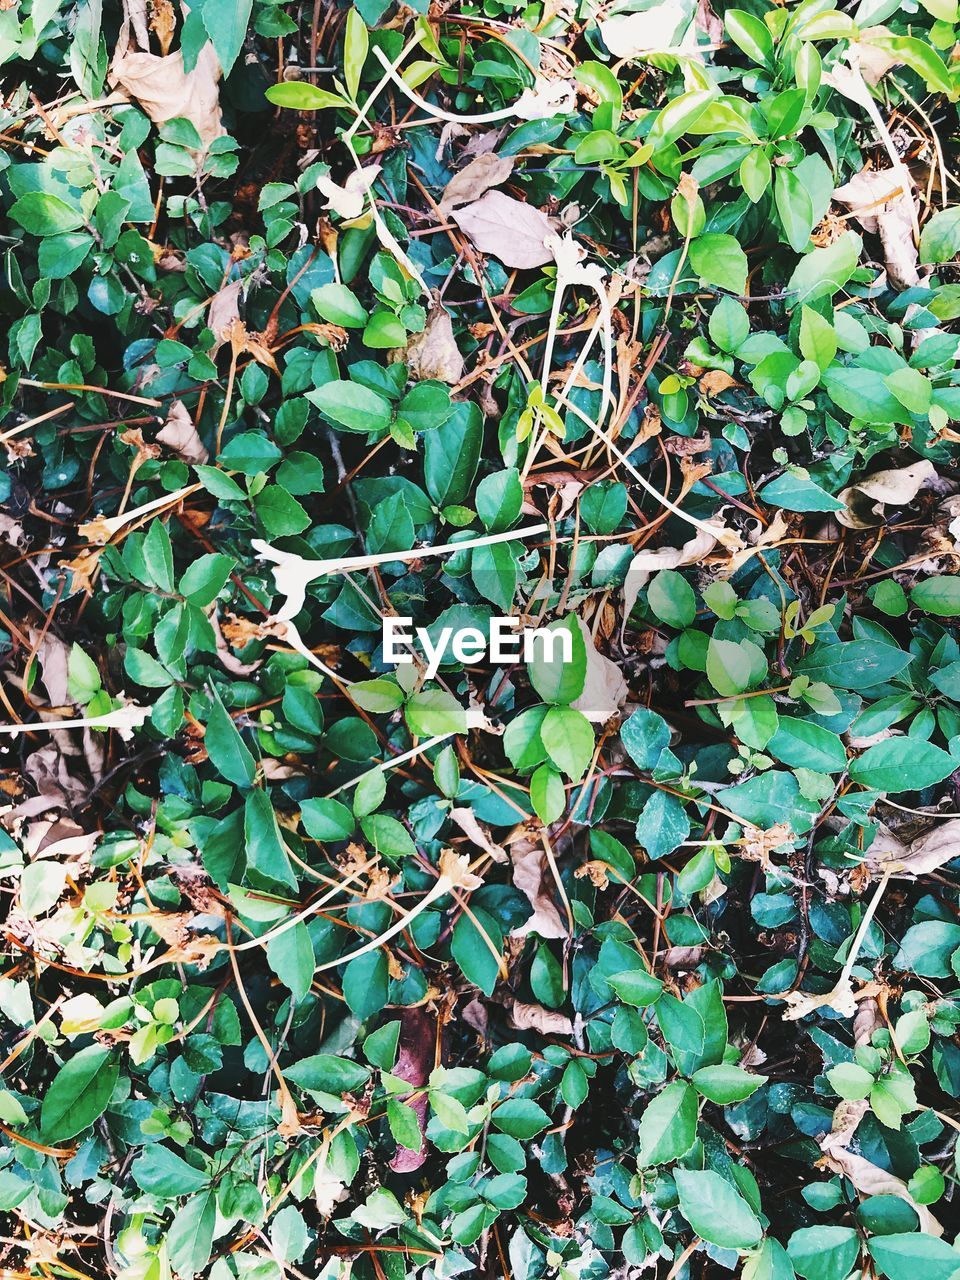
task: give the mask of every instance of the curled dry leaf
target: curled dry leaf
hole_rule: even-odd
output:
[[[960,817],[943,822],[905,846],[891,833],[878,833],[867,852],[865,863],[873,873],[880,874],[889,870],[896,877],[914,877],[935,871],[960,855]]]
[[[109,83],[125,93],[138,104],[155,124],[160,125],[176,118],[186,118],[193,124],[205,147],[226,132],[222,123],[218,86],[221,68],[212,44],[208,42],[202,47],[192,71],[185,71],[182,52],[178,50],[164,56],[119,47],[110,66]]]
[[[835,987],[828,992],[819,994],[800,991],[787,992],[782,998],[787,1006],[783,1013],[784,1021],[793,1021],[798,1020],[821,1008],[829,1008],[847,1019],[856,1015],[856,997],[849,977],[842,975]]]
[[[860,1122],[870,1109],[868,1099],[844,1100],[839,1103],[834,1112],[830,1131],[820,1139],[821,1150],[832,1155],[847,1149],[852,1141]]]
[[[423,1007],[403,1007],[400,1017],[399,1052],[392,1074],[419,1090],[426,1084],[434,1064],[435,1052],[435,1025]],[[399,1146],[390,1163],[393,1172],[407,1173],[418,1169],[426,1160],[426,1142],[425,1138],[427,1107],[427,1099],[425,1094],[420,1098],[412,1100],[409,1104],[416,1113],[421,1133],[421,1144],[418,1150]]]
[[[456,343],[451,316],[438,304],[429,312],[423,332],[412,335],[405,350],[397,348],[397,358],[407,362],[409,376],[415,380],[437,380],[452,385],[459,382],[464,373],[464,359]]]
[[[879,1004],[876,998],[872,997],[861,1001],[853,1025],[855,1046],[869,1044],[874,1031],[882,1025]]]
[[[545,241],[554,231],[554,221],[533,205],[517,200],[493,189],[473,203],[451,213],[453,218],[478,249],[497,258],[506,266],[521,269],[535,268],[552,261],[553,256]]]
[[[920,491],[937,480],[937,473],[932,463],[925,459],[909,466],[880,471],[843,490],[839,496],[846,506],[846,510],[836,513],[837,520],[846,527],[856,529],[872,527],[883,522],[885,506],[903,507],[912,502]]]
[[[598,651],[588,628],[581,617],[577,616],[576,620],[583,638],[586,651],[586,670],[583,692],[571,705],[593,723],[603,724],[620,711],[626,701],[629,691],[625,678],[617,664]]]
[[[171,403],[167,419],[155,438],[185,462],[192,464],[207,462],[209,455],[183,402],[175,399]]]
[[[439,212],[445,215],[455,207],[480,199],[487,191],[502,184],[512,173],[515,162],[513,157],[499,156],[491,152],[485,152],[475,157],[451,179],[445,188],[438,206]]]
[[[503,848],[492,840],[488,832],[479,822],[470,808],[452,808],[449,813],[450,818],[478,848],[489,854],[498,863],[505,863],[509,860]]]
[[[509,851],[513,866],[513,878],[516,888],[522,892],[533,908],[533,914],[512,932],[513,937],[524,937],[531,933],[536,933],[543,939],[567,938],[568,932],[567,925],[553,899],[553,882],[542,846],[526,837],[522,837],[510,844]]]
[[[242,281],[237,280],[224,285],[211,299],[207,316],[207,326],[214,335],[216,341],[210,353],[213,357],[227,339],[227,333],[239,319],[239,304]]]
[[[573,1023],[568,1016],[556,1011],[546,1009],[539,1005],[514,1001],[511,1006],[509,1016],[511,1024],[519,1031],[532,1030],[542,1034],[568,1036],[573,1035]]]
[[[914,209],[912,193],[904,187],[909,178],[908,170],[879,170],[865,169],[834,192],[834,199],[848,207],[851,215],[866,231],[880,234],[889,279],[898,287],[904,289],[918,284],[920,279],[917,268],[918,252],[913,233]]]
[[[70,647],[58,637],[48,632],[42,639],[37,650],[42,676],[42,682],[51,706],[56,707],[66,706],[72,702],[68,692],[68,666]],[[36,644],[36,633],[31,633],[32,642]]]

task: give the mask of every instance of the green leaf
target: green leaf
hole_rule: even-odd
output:
[[[724,16],[724,24],[731,39],[753,61],[762,65],[769,65],[773,56],[773,40],[769,29],[761,20],[750,13],[739,9],[729,9]]]
[[[346,108],[351,105],[346,98],[305,82],[297,81],[289,81],[268,86],[264,92],[267,100],[277,106],[300,111],[310,111],[328,108]]]
[[[211,1252],[217,1215],[216,1191],[213,1187],[191,1197],[175,1215],[166,1238],[170,1262],[177,1275],[188,1278],[205,1270]]]
[[[956,206],[937,212],[926,222],[921,232],[920,245],[920,258],[922,263],[943,263],[951,261],[960,253],[960,206]]]
[[[738,295],[745,292],[748,269],[747,259],[739,242],[734,236],[722,233],[708,232],[692,242],[689,249],[690,262],[702,283],[715,285]]]
[[[706,674],[711,684],[718,694],[727,697],[736,695],[746,691],[750,683],[752,668],[748,651],[738,642],[719,639],[713,635],[708,645],[706,663]]]
[[[423,438],[423,464],[426,489],[432,500],[440,507],[461,503],[468,498],[479,461],[483,438],[483,418],[477,406],[470,401],[456,404],[452,416],[433,430],[425,432]],[[479,515],[480,491],[493,477],[488,477],[478,486],[476,498]]]
[[[566,795],[562,779],[559,773],[548,765],[544,763],[535,770],[530,780],[530,792],[531,802],[538,817],[546,826],[555,821],[563,814],[566,803]]]
[[[792,768],[805,768],[824,773],[840,772],[847,767],[846,749],[839,736],[810,721],[780,715],[778,728],[765,747],[771,756]]]
[[[747,1249],[756,1246],[762,1237],[762,1228],[756,1215],[732,1183],[714,1172],[677,1169],[674,1174],[681,1211],[695,1233],[710,1244],[729,1249]]]
[[[414,695],[407,701],[404,712],[407,723],[412,733],[420,738],[466,733],[466,712],[452,695],[442,690],[428,690]]]
[[[911,926],[905,933],[893,961],[894,967],[902,971],[912,972],[920,976],[945,978],[951,975],[951,956],[960,946],[960,925],[948,921],[928,920]]]
[[[791,307],[823,297],[830,297],[842,289],[857,268],[862,244],[861,236],[851,231],[846,231],[828,247],[813,249],[800,259],[787,284],[787,304]]]
[[[256,762],[243,741],[231,717],[224,707],[218,695],[214,692],[204,734],[204,746],[211,762],[220,775],[237,786],[252,787],[256,774]]]
[[[94,662],[77,644],[72,644],[68,659],[68,695],[75,702],[85,707],[101,689],[102,683],[99,670]]]
[[[269,967],[290,991],[294,1000],[298,1002],[304,999],[310,991],[316,964],[314,949],[306,924],[301,921],[267,942],[266,954]]]
[[[475,548],[471,553],[471,577],[474,585],[483,598],[492,602],[507,613],[512,607],[519,580],[519,568],[517,562],[517,544],[501,543]]]
[[[413,1108],[391,1097],[387,1104],[387,1118],[391,1133],[398,1145],[414,1151],[419,1151],[422,1144],[422,1136],[418,1117]]]
[[[402,704],[404,700],[403,690],[392,680],[381,678],[357,681],[350,686],[350,698],[356,706],[374,714],[389,713]]]
[[[885,375],[883,380],[886,387],[904,407],[911,413],[923,415],[929,411],[932,402],[933,386],[929,379],[918,370],[908,366]]]
[[[822,372],[830,365],[836,354],[838,347],[837,335],[832,325],[817,311],[804,305],[801,310],[801,319],[799,339],[800,350],[805,359],[814,361]]]
[[[225,76],[232,70],[242,48],[252,10],[253,0],[204,0],[199,10],[203,23],[212,42]]]
[[[719,1105],[726,1105],[742,1101],[748,1098],[768,1080],[766,1076],[750,1073],[733,1064],[723,1063],[702,1068],[692,1075],[692,1082],[698,1092],[710,1101]]]
[[[758,495],[763,502],[786,510],[802,512],[826,512],[844,510],[844,503],[830,494],[819,485],[810,479],[808,473],[799,467],[788,467],[781,476],[765,485]]]
[[[398,820],[387,814],[372,814],[362,819],[361,826],[364,834],[376,850],[391,858],[412,857],[416,852],[416,847],[405,827]]]
[[[454,927],[451,944],[451,952],[465,977],[488,996],[492,995],[500,974],[500,965],[495,957],[503,951],[503,935],[495,919],[481,908],[472,905],[470,915],[462,914]]]
[[[798,660],[794,668],[794,675],[805,674],[815,681],[821,681],[834,688],[860,690],[879,684],[885,684],[898,675],[913,661],[913,655],[901,649],[871,640],[834,643],[819,643],[804,657]]]
[[[952,617],[960,615],[960,576],[939,575],[928,578],[913,587],[910,594],[911,604],[935,616]]]
[[[495,1128],[521,1141],[529,1141],[549,1125],[550,1118],[540,1105],[531,1099],[521,1098],[508,1099],[496,1106],[492,1113],[492,1123]]]
[[[389,427],[392,415],[389,401],[376,392],[356,382],[334,380],[316,389],[306,391],[306,396],[330,422],[349,431],[376,433],[386,431]]]
[[[726,1044],[727,1032],[727,1020],[718,983],[714,980],[692,991],[682,1001],[665,993],[657,1003],[656,1012],[658,1022],[679,1070],[685,1075],[691,1075],[702,1067],[714,1065],[721,1061]]]
[[[837,1095],[845,1100],[859,1100],[868,1096],[874,1084],[874,1076],[855,1062],[840,1063],[827,1072],[831,1087]]]
[[[856,1231],[850,1227],[820,1225],[795,1231],[788,1240],[787,1250],[796,1272],[806,1280],[846,1280],[859,1257],[860,1245]]]
[[[50,236],[78,230],[85,225],[83,216],[59,197],[45,192],[28,192],[13,204],[9,211],[11,217],[27,231],[38,236]]]
[[[945,1241],[924,1233],[912,1232],[873,1237],[869,1242],[870,1253],[875,1263],[887,1280],[916,1280],[919,1274],[923,1280],[955,1280],[960,1269],[960,1253]]]
[[[248,873],[252,872],[263,881],[296,890],[297,884],[281,834],[270,798],[264,790],[256,789],[249,792],[246,799],[244,813],[244,832]]]
[[[696,616],[696,597],[693,589],[683,575],[674,570],[665,569],[659,571],[651,581],[647,589],[647,599],[649,607],[656,617],[670,626],[679,629],[684,629],[692,625]]]
[[[213,603],[228,580],[237,562],[232,557],[217,553],[211,553],[199,557],[191,563],[180,578],[178,592],[199,608],[205,608]]]
[[[641,1169],[678,1159],[689,1151],[695,1141],[699,1112],[696,1091],[684,1081],[676,1081],[662,1089],[646,1106],[641,1116],[637,1134],[637,1159]]]
[[[158,1143],[147,1147],[131,1166],[130,1172],[135,1182],[142,1190],[167,1199],[174,1199],[180,1195],[191,1195],[205,1187],[210,1182],[210,1176],[205,1170],[199,1169],[165,1146]]]
[[[644,1007],[654,1003],[660,998],[663,990],[663,983],[644,969],[638,968],[607,976],[607,982],[623,1002],[633,1007]]]
[[[310,518],[303,506],[280,485],[270,483],[254,497],[254,507],[264,529],[269,535],[277,537],[290,536],[304,531],[310,525]]]
[[[957,761],[949,754],[931,743],[905,737],[894,737],[875,744],[851,763],[849,773],[852,780],[872,789],[887,792],[917,791],[943,780],[959,767]]]
[[[595,746],[594,729],[583,714],[569,706],[552,706],[547,712],[540,729],[540,737],[550,758],[559,770],[576,782],[582,777],[592,758]]]
[[[557,704],[568,704],[576,700],[583,693],[587,662],[586,644],[575,614],[569,614],[564,618],[553,621],[546,629],[551,632],[565,631],[570,637],[572,657],[568,663],[559,657],[547,659],[547,645],[538,641],[535,647],[536,656],[532,662],[527,663],[527,670],[533,687],[545,702]],[[552,652],[559,654],[558,646]]]
[[[326,1094],[337,1097],[361,1091],[370,1076],[370,1070],[361,1064],[335,1055],[321,1053],[302,1059],[293,1065],[284,1068],[284,1077],[291,1083],[310,1092]]]
[[[312,838],[324,842],[334,842],[347,839],[351,836],[355,828],[354,816],[347,807],[335,799],[306,799],[301,806],[301,818],[304,828]]]
[[[779,166],[776,170],[774,189],[776,207],[788,242],[795,252],[802,253],[807,249],[815,220],[814,210],[810,194],[795,170]]]
[[[164,592],[172,593],[174,586],[174,574],[171,542],[165,526],[161,521],[156,519],[151,522],[150,527],[142,543],[142,553],[144,562],[152,583]]]
[[[341,284],[331,282],[314,289],[311,294],[311,303],[320,316],[331,323],[347,328],[361,328],[366,324],[368,317],[367,311],[352,290]]]
[[[743,304],[731,297],[723,296],[711,312],[708,324],[708,331],[711,339],[723,352],[734,353],[749,335],[750,327],[749,318]]]
[[[389,987],[389,964],[385,950],[381,948],[351,960],[345,965],[341,982],[344,998],[348,1007],[357,1018],[363,1021],[382,1010],[387,1002]]]
[[[653,770],[670,743],[671,730],[664,718],[657,713],[644,708],[638,708],[620,728],[620,735],[623,746],[640,769]]]
[[[93,1124],[107,1108],[119,1075],[119,1063],[113,1052],[96,1043],[71,1055],[65,1062],[45,1091],[41,1111],[40,1124],[41,1138],[45,1141],[65,1142]]]
[[[369,41],[367,27],[357,9],[351,8],[347,15],[344,49],[344,71],[347,87],[351,97],[356,100],[363,65],[367,55]]]

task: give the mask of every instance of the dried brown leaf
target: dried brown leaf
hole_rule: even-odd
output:
[[[507,855],[503,848],[492,840],[488,832],[479,822],[470,808],[452,808],[449,813],[450,819],[460,828],[473,844],[487,853],[498,863],[504,863],[508,861]]]
[[[628,696],[629,690],[625,679],[618,665],[604,655],[596,648],[589,629],[578,615],[576,620],[581,632],[586,650],[586,672],[583,692],[571,705],[595,724],[603,724],[620,711]]]
[[[539,1005],[514,1001],[510,1010],[510,1022],[516,1030],[532,1030],[547,1035],[569,1036],[573,1034],[573,1023],[568,1016],[553,1010],[548,1010]]]
[[[412,335],[405,350],[398,348],[398,357],[406,361],[410,378],[416,380],[438,380],[451,385],[458,383],[464,374],[464,360],[455,340],[451,316],[438,304],[429,313],[422,333]]]
[[[502,184],[512,173],[515,163],[514,157],[499,156],[491,152],[485,152],[475,157],[451,179],[445,188],[438,206],[439,212],[445,215],[457,206],[479,200],[487,191]]]
[[[527,899],[533,909],[533,914],[512,932],[514,937],[524,937],[532,932],[545,939],[565,938],[569,935],[567,925],[553,899],[553,880],[547,864],[545,852],[540,844],[523,837],[510,844],[509,851],[513,866],[513,880],[516,887]]]
[[[544,241],[555,232],[554,221],[533,205],[517,200],[493,189],[475,202],[452,212],[453,218],[478,249],[497,258],[506,266],[521,269],[536,268],[554,260]]]
[[[207,462],[209,454],[200,437],[189,413],[182,401],[176,399],[171,402],[167,419],[155,438],[185,462],[192,464]]]
[[[867,231],[880,234],[888,275],[894,284],[903,289],[919,284],[918,254],[913,231],[915,213],[912,192],[903,185],[910,180],[906,168],[900,171],[864,169],[834,192],[834,199],[851,209],[850,215]]]
[[[943,1227],[926,1206],[919,1203],[911,1196],[905,1183],[893,1174],[881,1168],[863,1157],[835,1144],[825,1151],[822,1162],[835,1172],[849,1179],[859,1193],[865,1196],[894,1196],[909,1204],[919,1216],[919,1231],[937,1237],[943,1236]]]
[[[835,513],[837,520],[846,527],[856,529],[868,528],[883,523],[886,506],[903,507],[913,501],[921,490],[937,480],[937,473],[932,463],[925,459],[909,466],[879,471],[840,492],[839,498],[846,504],[846,510]]]
[[[226,132],[222,123],[218,85],[221,69],[212,45],[209,41],[200,51],[194,68],[189,72],[185,72],[182,52],[178,51],[163,56],[127,49],[117,51],[110,67],[109,83],[123,91],[138,104],[152,121],[159,125],[175,118],[186,118],[194,125],[205,147]]]
[[[945,821],[911,842],[907,848],[894,836],[881,841],[881,833],[876,837],[867,852],[865,861],[872,873],[879,874],[892,869],[893,875],[910,877],[928,874],[937,870],[960,855],[960,817]]]

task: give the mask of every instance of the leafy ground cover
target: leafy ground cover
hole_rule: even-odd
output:
[[[0,610],[2,975],[0,979],[0,1258],[7,1276],[141,1279],[491,1277],[958,1280],[956,1135],[960,1129],[960,575],[957,130],[956,0],[700,4],[685,0],[338,7],[266,0],[69,0],[0,5],[3,361]],[[385,663],[383,618],[408,617],[433,639],[505,615],[567,632],[570,661]]]

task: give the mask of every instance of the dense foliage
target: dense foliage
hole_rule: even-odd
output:
[[[960,1112],[960,432],[957,122],[957,0],[765,1],[663,0],[312,4],[276,0],[28,0],[0,6],[0,203],[3,209],[0,537],[2,975],[0,979],[0,1260],[8,1276],[338,1278],[744,1276],[751,1280],[955,1280]],[[570,661],[385,663],[383,617],[409,617],[432,638],[504,615],[569,632]]]

